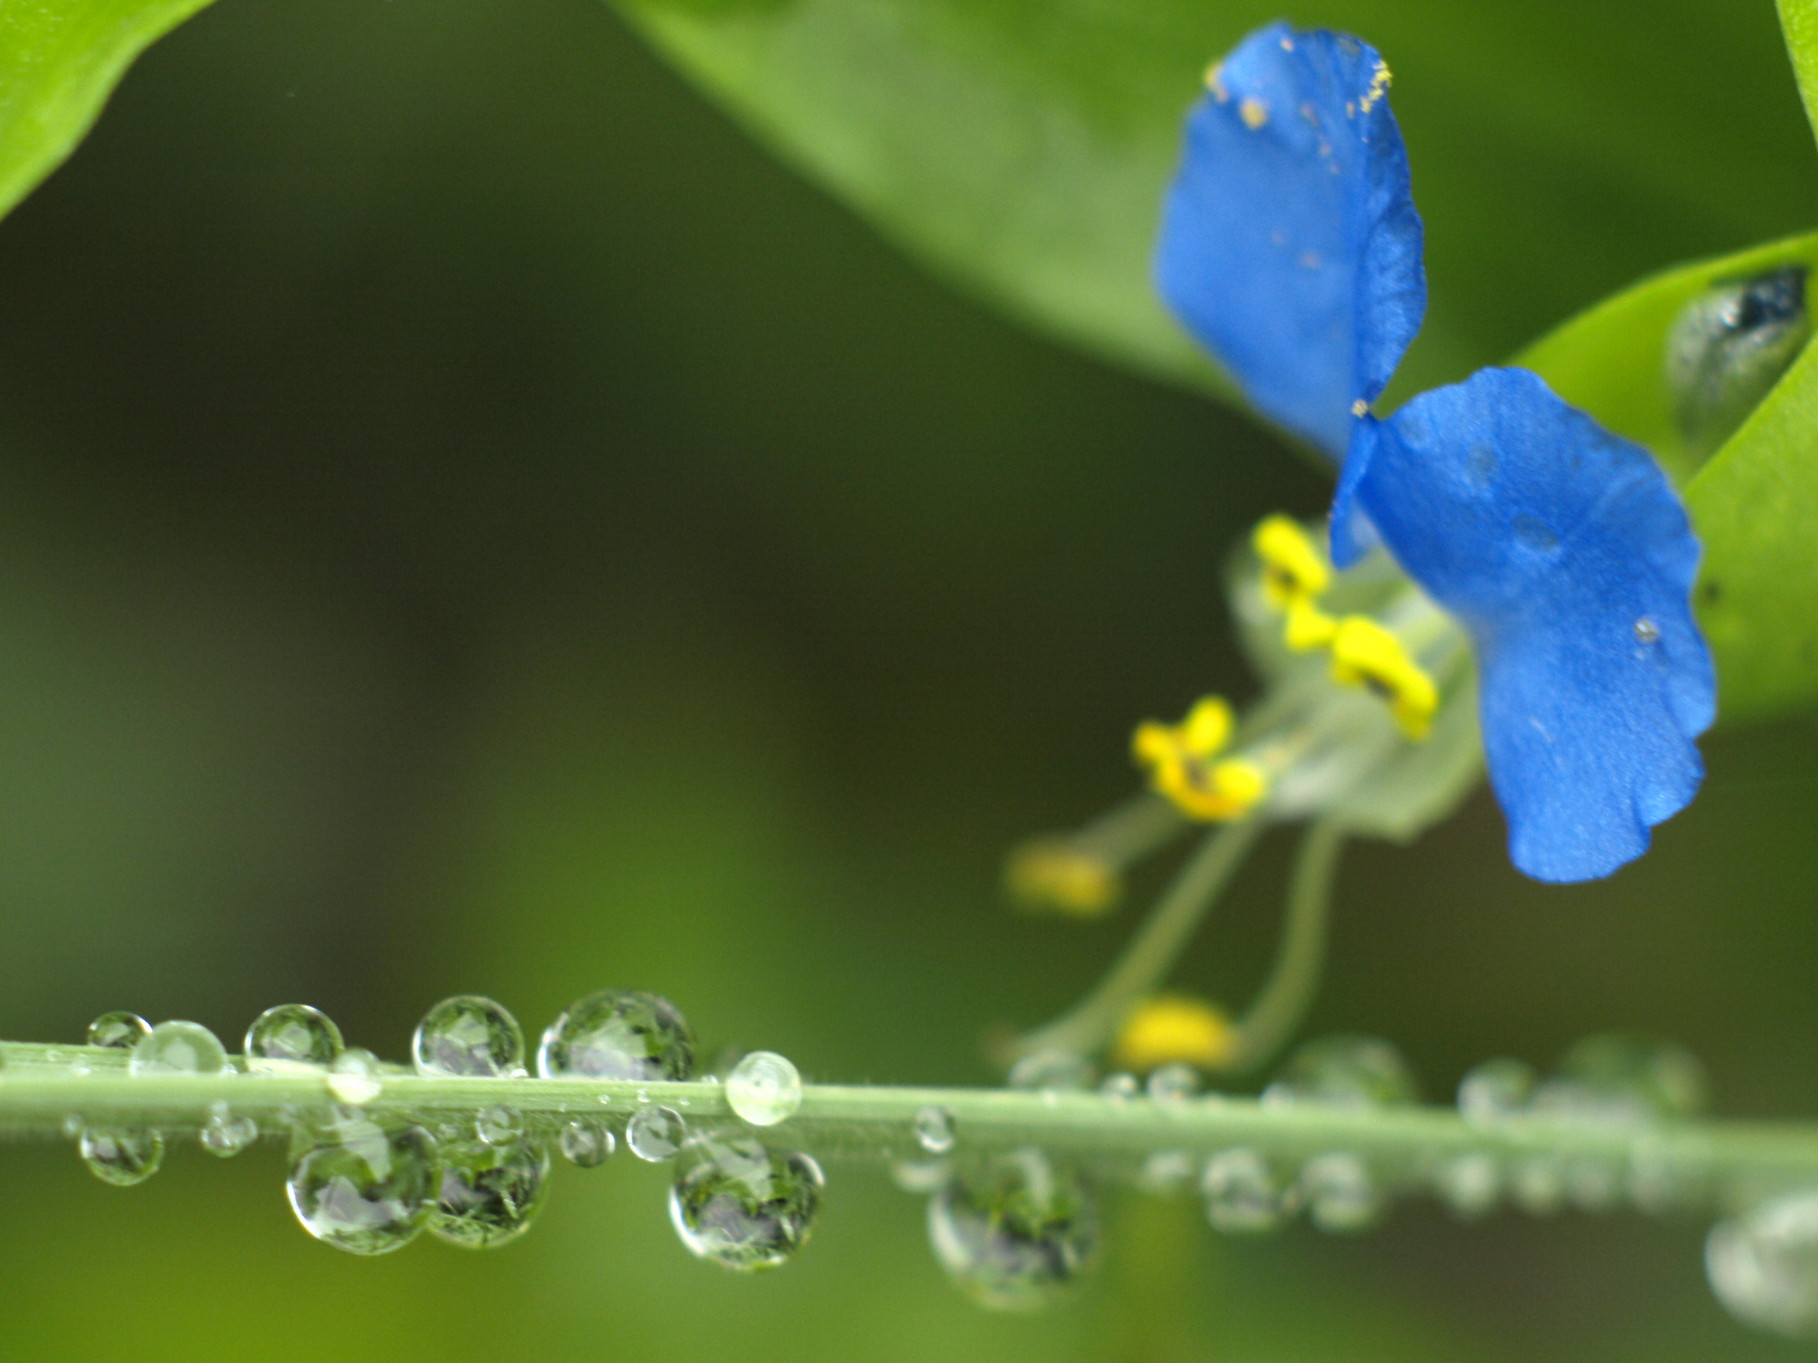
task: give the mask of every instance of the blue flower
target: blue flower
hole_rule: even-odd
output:
[[[1344,567],[1379,539],[1403,571],[1468,633],[1476,659],[1483,749],[1491,781],[1508,821],[1512,861],[1538,880],[1577,881],[1606,875],[1647,849],[1651,828],[1688,804],[1703,775],[1694,739],[1714,720],[1715,672],[1689,606],[1700,550],[1674,489],[1646,450],[1604,430],[1525,370],[1492,368],[1415,398],[1383,420],[1370,411],[1420,326],[1425,307],[1421,222],[1412,201],[1406,151],[1386,96],[1390,73],[1372,48],[1348,36],[1275,24],[1254,33],[1208,76],[1209,91],[1190,114],[1182,163],[1168,195],[1156,268],[1160,292],[1182,321],[1228,370],[1258,411],[1319,448],[1340,467],[1331,531],[1332,560]]]

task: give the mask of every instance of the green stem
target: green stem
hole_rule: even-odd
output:
[[[1221,827],[1202,842],[1127,948],[1091,993],[1063,1017],[1009,1043],[998,1058],[1009,1061],[1042,1051],[1062,1051],[1081,1055],[1095,1053],[1104,1046],[1135,1004],[1153,992],[1169,974],[1182,951],[1263,830],[1264,820],[1254,816]]]
[[[1238,1072],[1249,1072],[1268,1062],[1297,1030],[1315,994],[1323,970],[1332,885],[1345,834],[1338,822],[1323,818],[1312,825],[1305,836],[1294,869],[1279,952],[1272,973],[1245,1017],[1237,1024],[1235,1049],[1230,1068]]]

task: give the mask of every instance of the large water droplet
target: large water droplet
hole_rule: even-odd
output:
[[[1494,1156],[1485,1152],[1464,1152],[1441,1160],[1433,1169],[1432,1182],[1436,1194],[1455,1214],[1464,1219],[1477,1219],[1494,1208],[1501,1192],[1502,1167]]]
[[[1040,1151],[1026,1150],[992,1158],[949,1182],[929,1204],[929,1230],[936,1256],[950,1277],[975,1301],[991,1309],[1030,1310],[1046,1304],[1082,1274],[1095,1254],[1099,1235],[1096,1210],[1088,1189],[1069,1171],[1056,1167]]]
[[[105,1182],[118,1186],[130,1186],[143,1182],[157,1172],[164,1154],[164,1140],[157,1130],[138,1128],[102,1127],[82,1129],[78,1139],[78,1147],[82,1158],[93,1174]]]
[[[641,1108],[632,1115],[626,1126],[626,1145],[636,1157],[649,1162],[664,1162],[675,1156],[687,1138],[686,1122],[675,1109],[661,1105]]]
[[[377,1098],[382,1090],[381,1068],[377,1059],[370,1051],[358,1047],[345,1050],[332,1061],[325,1079],[325,1086],[335,1101],[357,1107],[362,1106]]]
[[[304,1072],[329,1065],[343,1050],[343,1041],[339,1029],[328,1016],[312,1006],[301,1004],[285,1004],[266,1009],[249,1025],[244,1042],[244,1052],[249,1070],[254,1073]]]
[[[1377,1037],[1343,1034],[1313,1040],[1299,1048],[1263,1094],[1264,1104],[1300,1104],[1340,1107],[1384,1106],[1411,1103],[1417,1100],[1418,1088],[1409,1065],[1393,1045]]]
[[[1310,1219],[1319,1229],[1335,1233],[1350,1233],[1366,1228],[1379,1219],[1385,1206],[1385,1193],[1362,1157],[1349,1152],[1332,1152],[1314,1156],[1301,1170],[1300,1183]]]
[[[1152,1101],[1165,1104],[1185,1102],[1197,1095],[1202,1085],[1198,1071],[1190,1065],[1183,1063],[1170,1063],[1157,1068],[1149,1075],[1146,1085],[1147,1094]]]
[[[1502,1057],[1480,1063],[1465,1074],[1458,1087],[1457,1105],[1461,1115],[1468,1123],[1481,1128],[1491,1127],[1522,1115],[1526,1110],[1537,1081],[1537,1075],[1531,1066],[1518,1059]]]
[[[1606,1034],[1589,1037],[1572,1046],[1555,1073],[1534,1092],[1532,1108],[1536,1114],[1605,1125],[1631,1125],[1699,1115],[1706,1106],[1707,1085],[1702,1064],[1683,1047],[1650,1038],[1624,1034]]]
[[[292,1208],[306,1231],[330,1246],[359,1255],[376,1255],[399,1249],[422,1229],[437,1191],[435,1143],[426,1131],[414,1126],[388,1131],[371,1122],[357,1119],[337,1123],[335,1138],[308,1151],[295,1162],[286,1184]]]
[[[1011,1088],[1049,1093],[1082,1091],[1092,1087],[1095,1077],[1094,1069],[1090,1061],[1081,1055],[1061,1050],[1041,1050],[1018,1059],[1009,1072],[1008,1083]]]
[[[538,1072],[544,1077],[586,1077],[650,1081],[689,1079],[694,1065],[694,1036],[683,1014],[665,998],[641,991],[605,990],[585,997],[570,1006],[545,1030],[537,1055]]]
[[[1794,1336],[1818,1332],[1818,1192],[1806,1191],[1775,1197],[1740,1216],[1716,1223],[1706,1240],[1706,1270],[1714,1293],[1731,1313],[1749,1324]]]
[[[739,1117],[754,1126],[769,1126],[777,1124],[792,1116],[800,1106],[803,1086],[797,1067],[785,1057],[770,1051],[757,1051],[744,1056],[725,1078],[725,1091],[728,1104]]]
[[[913,1119],[912,1128],[917,1143],[923,1150],[933,1154],[944,1154],[951,1151],[956,1143],[955,1121],[949,1109],[935,1105],[929,1105],[918,1110]]]
[[[524,1133],[524,1120],[522,1114],[516,1109],[507,1105],[491,1105],[476,1114],[473,1125],[474,1133],[481,1143],[489,1145],[506,1145],[519,1139]]]
[[[220,1073],[228,1067],[225,1048],[209,1029],[198,1023],[174,1020],[159,1023],[133,1046],[128,1065],[129,1073],[138,1076],[168,1074],[210,1075]]]
[[[466,1143],[443,1148],[437,1200],[429,1214],[428,1227],[439,1239],[467,1248],[480,1249],[500,1246],[525,1234],[542,1203],[551,1160],[542,1142],[519,1139],[495,1144]]]
[[[481,995],[459,995],[442,1000],[430,1009],[418,1025],[412,1041],[413,1062],[419,1074],[459,1077],[505,1077],[523,1073],[525,1050],[524,1036],[515,1018],[499,1003]]]
[[[1106,1076],[1099,1085],[1101,1095],[1114,1102],[1123,1103],[1131,1101],[1142,1093],[1142,1085],[1135,1075],[1120,1071]]]
[[[1241,1147],[1217,1153],[1208,1161],[1202,1176],[1201,1188],[1205,1199],[1208,1220],[1215,1229],[1229,1233],[1260,1233],[1278,1227],[1289,1202],[1283,1183],[1267,1159],[1256,1149]]]
[[[591,1168],[601,1165],[610,1157],[616,1146],[616,1139],[612,1131],[599,1123],[578,1119],[569,1122],[564,1126],[559,1139],[560,1149],[567,1160],[578,1167]]]
[[[1746,281],[1723,281],[1686,303],[1667,335],[1666,372],[1679,428],[1689,453],[1700,459],[1714,451],[1738,428],[1802,350],[1810,331],[1805,301],[1807,267],[1802,264],[1778,268]]]
[[[807,1243],[820,1203],[825,1180],[817,1163],[805,1154],[770,1151],[757,1140],[692,1142],[685,1153],[669,1198],[672,1221],[685,1246],[697,1256],[738,1271],[753,1271],[775,1267],[787,1261]]]
[[[258,1138],[257,1123],[249,1116],[235,1116],[226,1102],[216,1102],[210,1106],[209,1115],[199,1133],[199,1142],[204,1150],[220,1158],[232,1157],[247,1148]]]
[[[138,1015],[127,1011],[110,1011],[99,1016],[88,1026],[86,1039],[88,1045],[111,1049],[130,1050],[152,1031],[151,1024]]]

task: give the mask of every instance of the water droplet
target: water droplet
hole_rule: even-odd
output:
[[[1458,1087],[1457,1104],[1460,1113],[1467,1123],[1480,1128],[1492,1127],[1524,1114],[1536,1085],[1537,1075],[1532,1067],[1518,1059],[1502,1057],[1480,1063],[1465,1074]]]
[[[1633,630],[1636,640],[1645,645],[1652,645],[1659,641],[1661,634],[1658,624],[1651,617],[1643,616],[1636,619],[1633,625]]]
[[[819,1164],[805,1154],[770,1151],[757,1140],[693,1142],[685,1152],[669,1197],[670,1216],[681,1241],[693,1254],[737,1271],[749,1272],[779,1266],[799,1251],[809,1238],[825,1184]]]
[[[1093,1066],[1084,1056],[1059,1050],[1043,1050],[1024,1056],[1009,1071],[1008,1082],[1011,1088],[1050,1093],[1081,1091],[1091,1088],[1094,1080]]]
[[[88,1045],[111,1049],[130,1050],[153,1029],[143,1017],[127,1011],[111,1011],[101,1015],[88,1025],[86,1041]]]
[[[1751,279],[1719,283],[1687,302],[1669,332],[1666,348],[1667,382],[1675,397],[1675,416],[1689,453],[1698,458],[1712,453],[1738,428],[1801,351],[1810,332],[1805,300],[1806,266],[1784,266]]]
[[[1046,1304],[1085,1272],[1096,1252],[1098,1233],[1096,1210],[1088,1188],[1069,1171],[1055,1166],[1040,1151],[1026,1150],[990,1159],[949,1182],[928,1204],[931,1243],[943,1268],[968,1296],[988,1309],[1031,1310]]]
[[[1510,1195],[1515,1204],[1530,1215],[1545,1216],[1557,1212],[1564,1203],[1566,1189],[1563,1171],[1558,1161],[1550,1156],[1538,1155],[1519,1160],[1511,1171],[1509,1182]]]
[[[1196,1096],[1202,1085],[1199,1073],[1190,1064],[1170,1063],[1157,1068],[1148,1077],[1146,1088],[1149,1098],[1158,1103],[1182,1103]]]
[[[325,1081],[328,1091],[338,1102],[359,1107],[378,1097],[382,1089],[381,1070],[377,1058],[369,1051],[358,1047],[345,1050],[331,1062]]]
[[[300,1004],[284,1004],[267,1009],[254,1020],[247,1030],[243,1048],[249,1071],[256,1073],[306,1072],[330,1064],[343,1050],[343,1040],[338,1027],[328,1016],[312,1006]]]
[[[567,1123],[560,1134],[560,1149],[566,1160],[579,1167],[592,1168],[601,1165],[610,1157],[616,1146],[616,1139],[610,1129],[598,1123],[577,1119]]]
[[[946,1158],[936,1157],[924,1159],[904,1159],[893,1162],[891,1166],[892,1181],[901,1191],[924,1195],[936,1193],[946,1185],[952,1175],[950,1162]]]
[[[662,1162],[673,1158],[686,1140],[687,1130],[685,1121],[675,1109],[665,1106],[653,1106],[640,1109],[627,1121],[625,1137],[627,1148],[639,1158],[651,1162]]]
[[[222,1158],[232,1157],[245,1149],[257,1139],[258,1129],[256,1122],[249,1116],[234,1116],[226,1102],[216,1102],[210,1106],[209,1115],[199,1133],[199,1142],[205,1151]]]
[[[1100,1084],[1099,1093],[1111,1101],[1122,1103],[1132,1100],[1142,1092],[1141,1082],[1134,1075],[1127,1072],[1116,1072],[1107,1076]]]
[[[1209,1159],[1202,1176],[1201,1190],[1205,1199],[1208,1219],[1214,1228],[1225,1233],[1259,1233],[1277,1228],[1290,1200],[1272,1166],[1258,1150],[1242,1147],[1221,1152]]]
[[[209,1029],[197,1023],[184,1021],[166,1021],[158,1024],[133,1046],[128,1065],[129,1073],[136,1076],[167,1074],[207,1075],[220,1073],[227,1068],[226,1053],[221,1043]]]
[[[1361,1157],[1350,1152],[1332,1152],[1319,1155],[1308,1161],[1301,1171],[1300,1186],[1306,1201],[1309,1218],[1321,1230],[1336,1233],[1350,1233],[1366,1228],[1379,1220],[1385,1205],[1385,1193]]]
[[[518,1238],[528,1230],[543,1201],[551,1157],[541,1142],[519,1139],[490,1144],[464,1144],[444,1149],[436,1202],[428,1215],[428,1228],[437,1238],[470,1249],[494,1248]]]
[[[1145,1192],[1154,1196],[1166,1196],[1176,1192],[1192,1180],[1195,1172],[1193,1158],[1184,1151],[1155,1151],[1145,1158],[1137,1177],[1137,1184]]]
[[[286,1187],[293,1210],[307,1233],[339,1250],[362,1255],[383,1254],[400,1248],[422,1230],[437,1190],[435,1141],[427,1132],[415,1126],[389,1131],[370,1121],[358,1120],[338,1122],[335,1139],[306,1151],[293,1165]]]
[[[665,998],[641,991],[606,990],[591,994],[571,1005],[546,1029],[537,1054],[538,1073],[545,1077],[583,1076],[610,1079],[658,1081],[689,1079],[694,1065],[694,1036],[683,1014]]]
[[[1495,1157],[1485,1152],[1466,1152],[1442,1160],[1433,1170],[1432,1181],[1436,1194],[1455,1214],[1464,1219],[1474,1219],[1484,1215],[1494,1208],[1501,1192],[1502,1170]]]
[[[486,1108],[477,1114],[474,1123],[474,1131],[480,1142],[489,1145],[504,1145],[515,1141],[523,1134],[524,1126],[522,1115],[517,1109],[503,1105],[495,1105]]]
[[[436,1003],[418,1024],[412,1042],[413,1061],[419,1074],[458,1077],[506,1077],[523,1073],[525,1046],[522,1032],[515,1018],[495,1000],[477,995],[457,995]]]
[[[1618,1164],[1593,1156],[1582,1156],[1566,1162],[1562,1175],[1568,1197],[1574,1206],[1586,1212],[1605,1212],[1614,1207],[1622,1196],[1623,1170]]]
[[[1262,1096],[1266,1105],[1299,1104],[1349,1108],[1405,1104],[1417,1101],[1418,1088],[1407,1062],[1393,1045],[1377,1037],[1343,1034],[1313,1040],[1299,1048]]]
[[[164,1141],[160,1132],[150,1129],[104,1127],[83,1129],[78,1139],[79,1153],[92,1173],[105,1182],[118,1186],[130,1186],[143,1182],[157,1172],[164,1154]]]
[[[933,1104],[922,1108],[914,1115],[912,1126],[916,1142],[923,1150],[933,1154],[944,1154],[951,1151],[956,1143],[956,1133],[953,1115],[948,1109]]]
[[[1708,1278],[1715,1295],[1731,1313],[1746,1323],[1792,1336],[1818,1332],[1818,1192],[1804,1191],[1772,1198],[1740,1216],[1718,1222],[1708,1234],[1705,1256]]]
[[[1702,1064],[1682,1047],[1655,1039],[1625,1034],[1601,1034],[1584,1039],[1572,1047],[1554,1074],[1536,1089],[1531,1105],[1535,1114],[1607,1126],[1637,1125],[1698,1115],[1706,1106],[1707,1085]]]
[[[740,1118],[755,1126],[772,1126],[794,1115],[802,1100],[802,1081],[795,1065],[785,1057],[770,1051],[757,1051],[745,1056],[726,1076],[725,1087],[727,1103]]]

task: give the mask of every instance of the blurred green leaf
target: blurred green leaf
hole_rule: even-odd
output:
[[[69,156],[99,115],[101,108],[134,59],[152,42],[204,7],[210,0],[0,0],[0,214],[9,210]]]
[[[1818,130],[1818,3],[1813,0],[1777,0],[1777,6],[1789,54],[1792,60],[1797,83],[1810,120]]]

